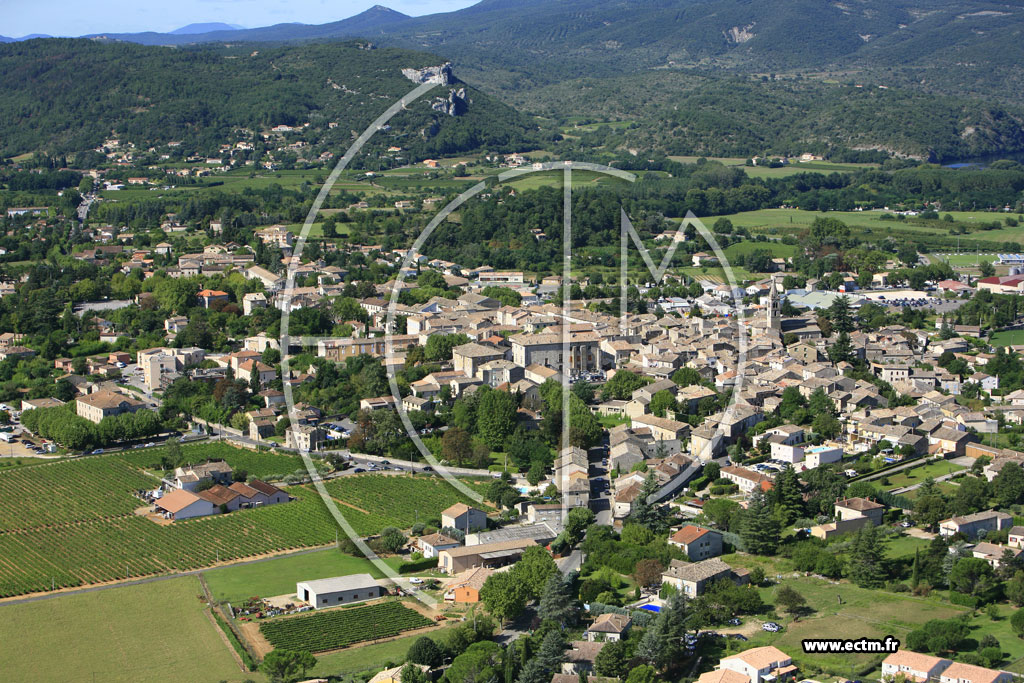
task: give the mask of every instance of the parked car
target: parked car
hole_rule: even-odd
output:
[[[728,620],[728,624],[731,626],[738,626],[742,623],[740,619],[735,617]]]
[[[767,622],[762,625],[762,630],[769,632],[778,632],[782,630],[782,627],[778,624],[774,622]]]

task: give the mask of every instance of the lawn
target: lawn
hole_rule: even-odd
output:
[[[213,624],[204,613],[204,604],[196,597],[202,592],[195,576],[76,595],[68,595],[32,603],[0,606],[0,669],[7,681],[130,681],[155,680],[174,682],[262,679],[261,675],[241,671]]]
[[[950,461],[938,461],[905,470],[883,477],[879,481],[888,479],[889,484],[884,487],[890,489],[899,488],[921,483],[929,477],[934,478],[967,469]]]
[[[904,642],[907,633],[929,620],[950,618],[962,612],[964,608],[943,604],[934,598],[921,598],[860,588],[845,582],[837,584],[811,577],[794,578],[790,575],[782,579],[780,585],[789,585],[804,597],[813,613],[795,622],[791,616],[779,614],[784,630],[776,634],[758,632],[743,648],[771,644],[790,654],[798,665],[805,669],[802,673],[808,676],[818,669],[838,676],[859,676],[876,669],[884,654],[803,654],[801,640],[809,638],[882,638],[890,634]],[[773,604],[778,585],[759,589],[766,603]]]
[[[258,562],[214,569],[203,572],[214,599],[220,601],[237,602],[253,596],[268,597],[293,593],[299,581],[312,580],[358,573],[368,573],[377,578],[384,576],[371,561],[346,554],[333,547],[290,555]]]
[[[796,255],[798,249],[797,245],[789,245],[774,241],[765,242],[747,241],[743,241],[731,245],[725,248],[724,252],[729,259],[733,259],[740,254],[746,255],[758,250],[766,250],[772,253],[773,257],[782,258],[788,258]]]
[[[980,263],[989,262],[995,262],[999,257],[995,254],[959,253],[936,253],[930,255],[933,259],[946,262],[953,266],[974,266]]]
[[[989,340],[995,346],[1002,346],[1019,345],[1024,344],[1024,330],[1005,330],[994,333]]]

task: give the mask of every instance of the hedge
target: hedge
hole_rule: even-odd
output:
[[[950,602],[954,604],[969,607],[973,609],[977,608],[981,602],[978,597],[965,594],[950,589],[949,594]]]
[[[436,568],[438,563],[438,557],[433,557],[415,561],[410,561],[402,563],[398,568],[399,574],[410,574]]]

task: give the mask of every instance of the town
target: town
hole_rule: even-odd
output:
[[[770,58],[731,72],[689,40],[642,59],[600,20],[602,41],[578,52],[621,51],[629,83],[560,51],[572,78],[547,61],[528,74],[473,57],[454,10],[450,45],[432,43],[449,30],[417,29],[405,43],[387,43],[389,29],[413,18],[375,6],[351,34],[289,22],[241,40],[105,33],[79,39],[3,39],[0,109],[19,120],[0,137],[0,617],[0,668],[10,681],[265,681],[291,683],[1013,683],[1024,676],[1024,184],[1015,109],[982,108],[973,89],[943,90],[946,75],[814,60],[782,70]],[[718,26],[728,7],[703,17],[736,56],[771,39],[766,20]],[[555,14],[539,18],[525,2],[500,51],[527,59],[539,49],[519,36],[524,20],[575,36]],[[957,12],[954,25],[1004,21],[1002,11]],[[55,64],[94,83],[95,93],[54,79]],[[889,49],[896,39],[858,30],[852,42]],[[409,50],[431,44],[450,58]],[[590,25],[590,9],[568,23]]]

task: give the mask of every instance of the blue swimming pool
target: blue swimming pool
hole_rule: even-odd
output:
[[[657,605],[649,604],[640,606],[640,610],[641,609],[657,613],[660,613],[661,608]]]

